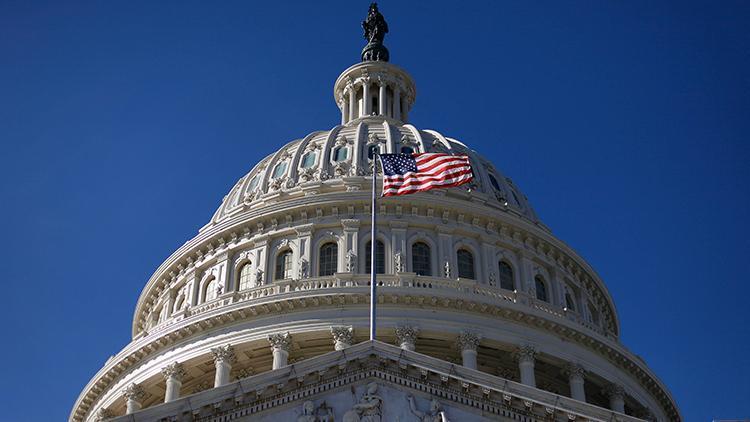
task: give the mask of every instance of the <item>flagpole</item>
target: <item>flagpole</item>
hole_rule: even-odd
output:
[[[370,339],[371,341],[375,340],[376,334],[376,243],[376,190],[377,168],[377,161],[379,158],[379,154],[375,153],[373,156],[372,183],[371,217],[371,252],[370,250],[371,257],[370,262],[371,266],[370,293]]]

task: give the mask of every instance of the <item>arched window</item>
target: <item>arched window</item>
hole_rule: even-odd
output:
[[[576,310],[575,305],[575,303],[569,291],[566,291],[565,295],[566,307],[569,310],[574,311]]]
[[[253,177],[250,182],[247,190],[250,192],[252,192],[256,189],[260,179],[258,175],[257,175]]]
[[[537,276],[535,277],[536,299],[543,301],[548,302],[548,297],[546,284],[541,276]]]
[[[460,249],[457,251],[458,273],[458,277],[461,278],[471,279],[475,279],[474,265],[474,261],[473,254],[469,251],[465,249]]]
[[[276,179],[284,175],[285,172],[287,167],[287,161],[283,161],[283,162],[277,164],[272,174],[272,179]]]
[[[376,273],[380,274],[385,273],[385,250],[383,242],[377,239],[376,244]],[[366,259],[365,266],[365,272],[369,274],[371,271],[371,248],[372,246],[371,241],[368,241],[365,248]]]
[[[514,290],[513,270],[509,264],[501,260],[498,265],[499,267],[499,276],[500,288],[508,290]]]
[[[276,258],[275,272],[274,277],[275,280],[290,279],[292,278],[292,251],[288,249],[284,251],[279,253]]]
[[[319,276],[329,276],[334,274],[337,270],[338,247],[336,243],[331,242],[321,245],[319,257]]]
[[[309,168],[314,166],[316,161],[316,152],[312,151],[309,151],[303,156],[302,161],[301,167],[304,168]]]
[[[422,276],[432,276],[432,263],[430,246],[423,242],[417,242],[412,245],[412,269],[415,274]]]
[[[333,160],[336,162],[345,161],[348,157],[348,148],[343,146],[339,147],[337,147],[334,151],[333,156]]]
[[[253,280],[251,270],[251,263],[247,262],[241,266],[239,274],[239,282],[238,284],[239,290],[245,290],[253,287]]]
[[[414,152],[413,148],[407,146],[403,146],[402,148],[401,146],[401,153],[410,155],[414,153]]]
[[[180,294],[177,298],[176,300],[173,308],[173,312],[176,312],[182,309],[185,299],[185,298],[184,294]]]
[[[217,289],[218,284],[217,279],[213,278],[205,285],[203,294],[204,302],[207,302],[217,298],[218,294]]]
[[[595,307],[589,303],[587,304],[589,313],[591,317],[591,322],[597,325],[599,325],[599,314]]]
[[[489,174],[490,181],[492,185],[496,190],[500,191],[501,189],[497,180],[492,174]]]

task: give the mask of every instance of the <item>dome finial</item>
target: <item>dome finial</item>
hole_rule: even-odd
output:
[[[383,16],[378,10],[377,3],[373,2],[370,6],[366,20],[361,23],[364,30],[364,37],[368,42],[361,54],[362,61],[389,61],[389,54],[388,50],[383,44],[383,40],[388,30],[388,26]]]

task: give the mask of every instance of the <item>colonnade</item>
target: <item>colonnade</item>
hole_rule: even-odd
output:
[[[234,346],[227,344],[210,349],[215,367],[214,388],[229,384],[232,365],[237,361]],[[534,369],[536,360],[536,349],[531,345],[521,345],[514,350],[513,357],[517,363],[520,376],[520,383],[532,387],[536,387],[536,382]],[[482,338],[479,334],[468,331],[461,331],[456,339],[456,345],[461,355],[463,367],[477,370],[477,350]],[[291,335],[288,331],[269,335],[267,339],[273,356],[272,369],[278,369],[288,365],[288,357],[293,344]],[[172,362],[161,370],[166,386],[164,402],[170,402],[179,398],[183,379],[186,374],[183,364],[179,362]],[[568,378],[571,398],[586,402],[585,383],[586,370],[579,363],[569,362],[562,371]],[[126,414],[134,413],[142,408],[142,401],[146,396],[144,389],[139,384],[131,383],[121,391],[126,401]],[[395,328],[397,343],[402,350],[415,351],[420,329],[415,326],[403,325]],[[332,326],[330,330],[335,350],[342,350],[354,345],[354,334],[352,326]],[[624,414],[625,396],[623,387],[615,383],[609,383],[602,391],[609,399],[610,409]]]
[[[374,78],[368,76],[359,78],[346,84],[345,88],[339,97],[339,103],[342,113],[342,124],[361,117],[376,115],[389,117],[403,121],[407,121],[408,99],[402,95],[402,89],[399,83],[381,76]],[[377,109],[373,109],[373,100],[376,100]]]

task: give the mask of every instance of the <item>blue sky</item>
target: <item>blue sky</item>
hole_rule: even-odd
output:
[[[580,1],[379,2],[392,31],[386,38],[393,62],[411,71],[419,89],[411,123],[462,140],[495,163],[522,188],[547,226],[588,260],[606,282],[618,308],[624,344],[644,359],[672,391],[687,421],[750,417],[750,335],[747,300],[749,241],[750,30],[749,2]],[[229,188],[262,157],[291,140],[335,125],[340,117],[332,99],[332,84],[341,71],[357,61],[363,43],[360,27],[368,2],[15,2],[0,2],[0,136],[3,164],[0,168],[0,221],[5,222],[0,248],[6,295],[2,312],[6,335],[0,354],[6,364],[0,386],[7,421],[64,421],[80,390],[108,358],[128,343],[134,302],[151,273],[163,260],[207,222]]]

